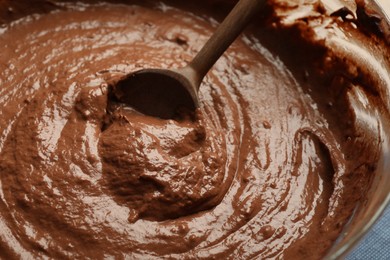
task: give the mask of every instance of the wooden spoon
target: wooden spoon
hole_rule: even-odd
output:
[[[127,104],[143,114],[162,118],[163,119],[172,119],[176,117],[178,112],[184,109],[192,111],[199,107],[198,91],[201,83],[206,74],[220,57],[239,35],[244,29],[251,19],[260,9],[264,4],[266,0],[240,0],[196,56],[186,67],[171,70],[167,69],[143,69],[130,74],[125,77],[118,82],[115,87],[119,100]]]

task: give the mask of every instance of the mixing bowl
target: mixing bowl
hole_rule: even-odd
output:
[[[243,253],[251,255],[251,242],[256,239],[263,246],[272,237],[282,237],[290,231],[284,220],[294,223],[309,218],[292,236],[307,228],[321,241],[322,231],[312,230],[314,225],[321,226],[321,219],[335,208],[336,220],[323,226],[331,234],[342,231],[326,255],[326,259],[343,258],[371,228],[390,202],[390,59],[389,55],[390,29],[388,1],[340,0],[302,0],[292,15],[288,13],[292,0],[278,7],[279,20],[266,20],[272,11],[269,7],[251,23],[248,33],[258,36],[261,43],[245,36],[219,63],[201,88],[205,108],[214,118],[203,120],[207,127],[195,124],[195,130],[188,135],[175,123],[143,118],[137,114],[114,114],[122,108],[114,99],[115,78],[144,65],[182,66],[194,52],[189,41],[199,47],[207,34],[217,24],[215,19],[186,17],[174,12],[173,18],[180,16],[191,37],[186,37],[171,19],[163,32],[153,28],[146,18],[133,18],[135,13],[123,14],[121,8],[103,11],[101,1],[84,0],[97,6],[86,21],[83,12],[89,6],[75,1],[54,0],[12,1],[0,0],[0,22],[14,20],[14,39],[5,38],[7,26],[0,26],[0,40],[6,42],[0,61],[0,116],[0,230],[0,253],[12,246],[23,257],[42,255],[51,252],[78,257],[72,246],[78,243],[80,252],[91,255],[108,247],[113,252],[127,251],[134,258],[147,255],[149,248],[158,256],[172,253],[173,259],[205,242],[221,247],[199,249],[199,256],[226,256],[233,252],[239,257],[241,253],[235,246],[226,246],[225,242],[244,247]],[[253,123],[257,128],[252,134],[248,117],[236,107],[249,108],[250,102],[230,105],[244,96],[240,91],[254,82],[278,81],[278,76],[293,86],[298,105],[274,104],[256,112],[259,117],[283,107],[280,117],[292,123],[286,126],[298,129],[288,145],[315,153],[300,160],[301,151],[288,153],[281,148],[284,140],[278,136],[278,125],[266,120]],[[236,1],[228,0],[181,1],[177,0],[156,1],[106,0],[111,3],[138,3],[157,7],[160,13],[169,12],[171,3],[197,12],[203,17],[202,8],[214,13],[216,21],[223,18]],[[345,180],[347,184],[343,186],[339,161],[348,160],[349,155],[337,154],[339,148],[326,133],[326,120],[321,117],[309,127],[298,125],[304,115],[311,118],[330,109],[329,124],[342,123],[347,129],[337,136],[361,163]],[[249,75],[248,68],[259,68],[250,60],[255,50],[262,55],[261,61],[272,63],[275,68],[290,68],[275,76],[275,70],[264,67],[269,75]],[[168,175],[182,166],[180,159],[192,167],[186,182],[178,185],[182,172],[169,180]],[[226,154],[236,154],[238,142],[244,152],[251,149],[250,158],[243,158],[240,168]],[[340,206],[332,196],[334,189],[347,190],[352,203]],[[205,177],[195,157],[185,161],[204,146],[215,148],[201,155],[208,171]],[[173,129],[190,140],[189,144],[177,147],[175,137],[165,133],[166,129]],[[310,257],[310,250],[306,251],[304,246],[328,248],[314,241],[302,240],[297,250]],[[227,193],[238,187],[261,188],[262,192],[254,192],[245,197],[246,188],[237,188],[244,196]],[[271,155],[277,157],[284,152],[288,158],[282,162],[294,169],[273,164]],[[141,20],[140,27],[129,33],[126,19]],[[347,98],[338,100],[337,92],[339,86],[351,89]],[[242,81],[246,83],[231,97],[226,89]],[[74,16],[61,15],[61,9],[68,7],[67,2],[78,14]],[[50,13],[50,21],[37,15],[17,20],[32,12]],[[272,137],[280,147],[255,139],[260,136]],[[328,28],[328,13],[343,26]],[[165,140],[163,148],[156,149],[155,132]],[[171,161],[175,162],[168,165],[163,174],[159,174],[160,161]],[[245,120],[248,141],[237,135],[241,129]],[[325,98],[321,95],[337,100],[339,104],[314,102]],[[302,165],[309,170],[307,181],[300,179]],[[348,126],[357,125],[359,135],[351,137]],[[141,157],[150,161],[136,161],[141,156],[130,149],[148,150]],[[317,67],[317,61],[329,48],[331,54]],[[232,124],[239,130],[230,131],[211,126],[224,126]],[[123,138],[123,129],[131,131],[134,124],[138,131]],[[22,26],[38,20],[31,33]],[[272,170],[281,172],[280,177],[268,183],[264,180],[273,179]],[[235,72],[234,60],[247,60]],[[289,187],[291,180],[281,181],[288,174],[298,185]],[[306,183],[316,196],[307,195],[303,187]],[[299,195],[284,195],[295,188],[303,192]],[[259,90],[260,104],[267,104],[268,100]],[[153,31],[157,36],[144,37],[139,33]],[[152,42],[144,57],[142,44]],[[303,82],[302,89],[297,88],[293,77]],[[244,177],[236,172],[238,168],[250,172]],[[288,89],[280,94],[291,102]],[[129,41],[134,61],[129,63]],[[247,229],[245,221],[258,223]],[[192,123],[183,123],[185,129],[192,129]],[[216,114],[208,102],[219,108]],[[263,146],[259,153],[253,143]],[[376,148],[372,155],[364,149]],[[355,108],[354,113],[347,112],[349,106]],[[267,213],[259,217],[262,206]],[[131,174],[120,166],[132,169]],[[283,213],[274,215],[274,208]],[[320,215],[312,222],[311,215]],[[133,253],[132,245],[140,247]],[[26,37],[23,43],[16,37]],[[207,133],[215,139],[209,142]],[[283,202],[289,196],[293,202]],[[367,80],[359,77],[368,73]],[[320,174],[310,172],[314,167]],[[144,167],[152,167],[145,174]],[[211,191],[201,192],[206,186]],[[313,124],[316,131],[309,132]],[[331,155],[333,148],[338,156]],[[245,53],[236,50],[240,46]],[[29,249],[37,254],[29,255]]]

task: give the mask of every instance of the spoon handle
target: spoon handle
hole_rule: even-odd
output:
[[[214,34],[207,42],[196,56],[187,67],[191,68],[196,74],[195,81],[196,79],[196,85],[198,89],[203,78],[219,58],[241,33],[254,15],[259,11],[266,1],[264,0],[240,0],[229,14],[219,26]]]

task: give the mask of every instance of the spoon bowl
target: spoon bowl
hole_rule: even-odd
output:
[[[146,115],[157,117],[164,119],[170,119],[177,118],[182,111],[194,111],[199,105],[197,89],[184,72],[164,69],[144,69],[128,75],[119,81],[115,87],[115,96],[122,102],[128,104],[139,112]]]

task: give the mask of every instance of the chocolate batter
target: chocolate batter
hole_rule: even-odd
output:
[[[324,256],[337,238],[356,207],[364,198],[382,152],[382,144],[387,137],[382,124],[389,119],[389,49],[379,32],[361,31],[358,20],[333,17],[319,1],[275,1],[261,13],[246,34],[236,41],[208,75],[200,89],[201,108],[193,115],[184,114],[176,120],[163,120],[142,115],[114,98],[115,83],[126,74],[141,68],[172,68],[184,66],[195,55],[215,29],[217,22],[232,5],[227,1],[211,1],[184,3],[151,1],[114,3],[77,3],[56,1],[0,1],[0,256],[6,258],[90,258],[117,257],[151,259],[246,259],[255,258],[316,259]]]

